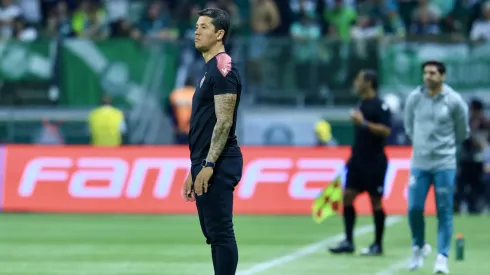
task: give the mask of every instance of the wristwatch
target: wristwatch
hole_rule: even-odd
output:
[[[213,168],[214,170],[215,164],[216,163],[210,162],[209,162],[204,159],[201,164],[203,168],[208,167]]]

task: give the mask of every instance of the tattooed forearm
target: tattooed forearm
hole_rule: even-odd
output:
[[[216,162],[224,148],[226,144],[229,133],[233,123],[235,105],[236,103],[236,94],[223,94],[214,96],[215,109],[217,120],[216,124],[214,128],[211,142],[209,151],[206,160],[210,162]]]

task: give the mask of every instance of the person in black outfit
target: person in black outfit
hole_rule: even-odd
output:
[[[190,123],[189,142],[191,161],[191,171],[182,188],[182,195],[186,201],[196,201],[200,224],[207,243],[210,244],[215,275],[231,275],[236,273],[238,259],[238,251],[232,218],[233,202],[233,191],[241,178],[243,165],[243,158],[235,135],[237,114],[242,88],[239,72],[234,66],[230,57],[225,52],[224,45],[229,32],[230,20],[229,16],[225,11],[218,9],[206,9],[199,12],[195,33],[195,48],[202,53],[206,63],[202,78],[196,89],[192,102],[192,111]]]
[[[371,70],[364,70],[359,73],[355,80],[355,87],[361,99],[358,109],[351,112],[351,119],[355,125],[355,140],[352,149],[352,153],[347,165],[346,187],[343,199],[343,213],[346,239],[337,246],[329,249],[331,253],[353,253],[355,249],[353,238],[353,231],[356,215],[353,203],[357,195],[363,192],[367,192],[371,198],[375,228],[375,242],[368,248],[361,250],[361,255],[381,255],[383,251],[382,242],[384,229],[385,215],[382,205],[385,175],[388,163],[384,150],[386,141],[391,132],[391,114],[387,105],[377,95],[378,81],[376,72]]]

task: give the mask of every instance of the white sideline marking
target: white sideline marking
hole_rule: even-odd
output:
[[[402,269],[407,268],[408,268],[408,263],[410,259],[411,258],[405,258],[389,266],[376,274],[377,275],[391,275],[396,274],[396,272]]]
[[[306,256],[326,247],[327,246],[343,240],[345,236],[344,233],[341,233],[299,249],[289,254],[260,263],[254,265],[247,270],[239,271],[236,275],[253,275],[270,269],[296,260]],[[355,236],[360,236],[368,234],[374,231],[374,225],[365,225],[355,230]],[[390,227],[395,224],[403,220],[400,216],[395,216],[393,217],[388,217],[386,221],[386,227]]]

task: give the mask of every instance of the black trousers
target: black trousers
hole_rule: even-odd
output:
[[[457,211],[464,200],[468,205],[468,211],[472,214],[476,214],[479,212],[478,205],[478,201],[483,197],[484,191],[484,187],[482,183],[483,171],[483,164],[480,162],[464,162],[460,164],[460,173],[456,183],[455,206]]]
[[[482,181],[484,185],[485,191],[485,199],[486,205],[490,210],[490,174],[486,173],[483,176]]]
[[[196,202],[199,218],[201,228],[207,243],[211,245],[211,250],[215,275],[235,275],[238,262],[238,250],[234,233],[233,216],[233,194],[234,190],[241,178],[243,165],[243,158],[234,156],[232,157],[221,157],[216,164],[213,175],[210,181],[207,193],[196,197]],[[201,165],[193,165],[191,170],[192,174],[193,182],[198,174],[202,169]]]

